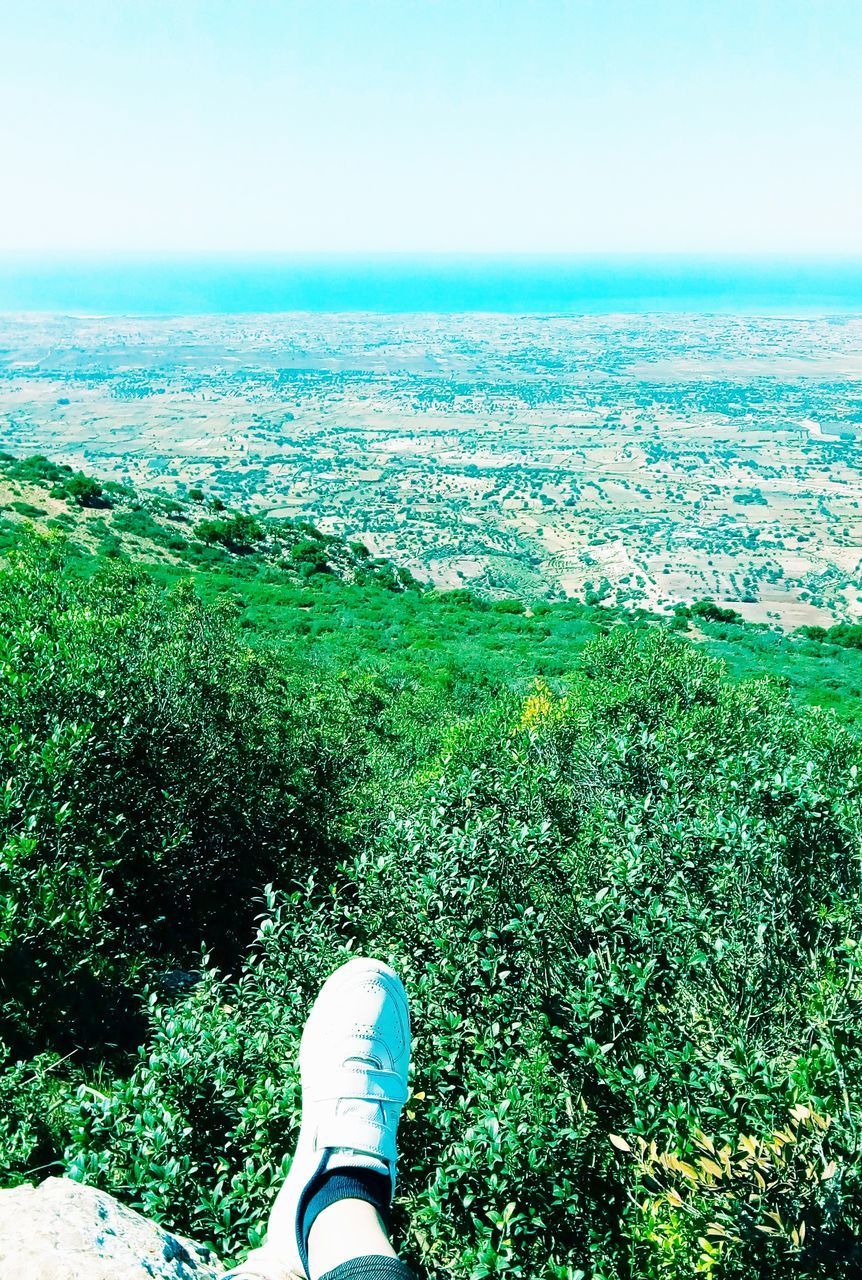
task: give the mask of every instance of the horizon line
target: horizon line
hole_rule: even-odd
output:
[[[738,262],[757,261],[862,262],[862,249],[684,249],[592,249],[343,249],[219,248],[201,249],[180,247],[168,248],[26,248],[0,248],[0,263],[46,259],[116,261],[183,257],[189,259],[207,260],[275,258],[285,260],[315,259],[386,260],[448,260],[611,261],[693,261]]]

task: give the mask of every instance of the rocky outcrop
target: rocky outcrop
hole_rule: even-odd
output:
[[[50,1178],[38,1186],[26,1185],[0,1192],[0,1280],[215,1280],[224,1273],[219,1260],[210,1250],[169,1232],[100,1191],[64,1178]]]

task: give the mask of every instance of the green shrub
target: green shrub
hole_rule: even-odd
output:
[[[97,550],[97,554],[100,558],[107,559],[115,559],[122,558],[124,554],[121,541],[114,533],[108,533],[100,542]]]
[[[69,501],[80,506],[108,506],[111,502],[104,496],[106,487],[92,477],[80,471],[76,472],[67,464],[57,464],[41,455],[35,455],[22,459],[15,459],[7,454],[4,459],[6,475],[13,479],[45,487],[50,486],[52,496]]]
[[[113,497],[118,497],[135,500],[137,496],[136,492],[132,487],[117,481],[107,480],[102,481],[102,487],[105,493]]]
[[[23,516],[30,518],[36,518],[46,515],[45,509],[24,500],[13,500],[9,505],[14,511]]]
[[[692,604],[690,608],[691,616],[703,618],[704,620],[725,623],[738,623],[742,621],[741,615],[735,610],[729,607],[721,606],[711,599],[703,599]]]
[[[294,544],[290,550],[291,560],[305,577],[318,573],[326,573],[330,572],[325,545],[319,539],[309,538],[303,538]]]
[[[265,538],[265,532],[258,522],[250,515],[239,513],[224,519],[210,519],[199,522],[195,528],[195,535],[205,543],[221,545],[235,552],[247,552]]]
[[[258,936],[235,983],[206,970],[204,980],[182,1003],[153,1000],[149,1038],[131,1077],[99,1095],[85,1089],[66,1111],[68,1172],[131,1196],[143,1209],[234,1254],[256,1242],[299,1123],[294,1055],[304,1014],[321,978],[353,948],[396,963],[412,995],[415,1035],[413,1090],[404,1123],[397,1217],[409,1257],[434,1277],[506,1273],[658,1280],[697,1274],[743,1280],[769,1275],[853,1277],[862,1218],[858,1131],[862,1117],[862,1045],[857,950],[860,933],[858,743],[824,714],[798,714],[781,685],[766,681],[733,686],[716,663],[663,633],[620,628],[589,646],[577,673],[558,692],[540,682],[524,700],[506,698],[443,734],[435,761],[421,761],[364,834],[337,878],[269,897]],[[368,687],[365,712],[373,719],[387,703],[383,691]]]
[[[205,607],[186,586],[167,597],[143,575],[122,564],[106,566],[84,581],[63,571],[62,554],[44,542],[0,572],[0,754],[4,802],[4,846],[0,869],[0,969],[4,983],[0,1033],[16,1050],[121,1043],[133,1033],[141,983],[159,967],[184,966],[206,937],[223,959],[237,955],[246,938],[258,888],[272,878],[284,882],[330,860],[330,832],[340,804],[335,789],[343,759],[340,742],[323,734],[307,687],[244,648],[225,610]]]
[[[827,638],[830,642],[847,648],[862,649],[862,625],[858,624],[841,623],[830,627],[827,633]]]
[[[79,472],[69,477],[62,487],[62,492],[66,499],[82,507],[94,507],[111,505],[105,497],[102,485],[94,478]]]
[[[65,1062],[51,1054],[42,1054],[28,1061],[5,1061],[5,1047],[0,1045],[0,1149],[4,1187],[31,1181],[35,1175],[61,1171],[65,1144],[69,1141],[71,1115],[75,1109],[74,1090],[67,1069],[63,1074],[58,1070]]]
[[[4,469],[8,477],[27,483],[35,483],[43,485],[52,484],[64,485],[73,473],[72,468],[65,464],[57,464],[40,454],[22,458],[11,458],[10,454],[4,457]]]
[[[162,539],[164,532],[163,527],[145,510],[138,505],[114,512],[112,523],[114,530],[140,538],[158,542]]]

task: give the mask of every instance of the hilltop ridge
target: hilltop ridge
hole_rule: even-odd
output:
[[[0,506],[5,524],[14,526],[30,520],[66,534],[85,552],[111,559],[124,556],[149,563],[211,570],[228,566],[237,575],[269,567],[302,581],[316,574],[333,574],[348,583],[373,583],[399,591],[417,586],[409,572],[382,557],[373,557],[362,543],[324,534],[309,521],[271,518],[228,509],[218,496],[207,497],[202,489],[192,486],[186,495],[176,496],[137,490],[129,485],[92,476],[39,455],[22,458],[0,452]]]

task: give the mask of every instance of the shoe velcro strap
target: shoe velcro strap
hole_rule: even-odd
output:
[[[312,1086],[314,1101],[330,1101],[341,1099],[403,1105],[407,1099],[407,1086],[399,1073],[381,1068],[355,1069],[345,1067],[340,1070],[315,1081]]]
[[[340,1114],[323,1120],[317,1127],[315,1142],[318,1148],[345,1148],[375,1156],[386,1161],[393,1171],[396,1160],[396,1145],[394,1127],[385,1126],[359,1116]]]

